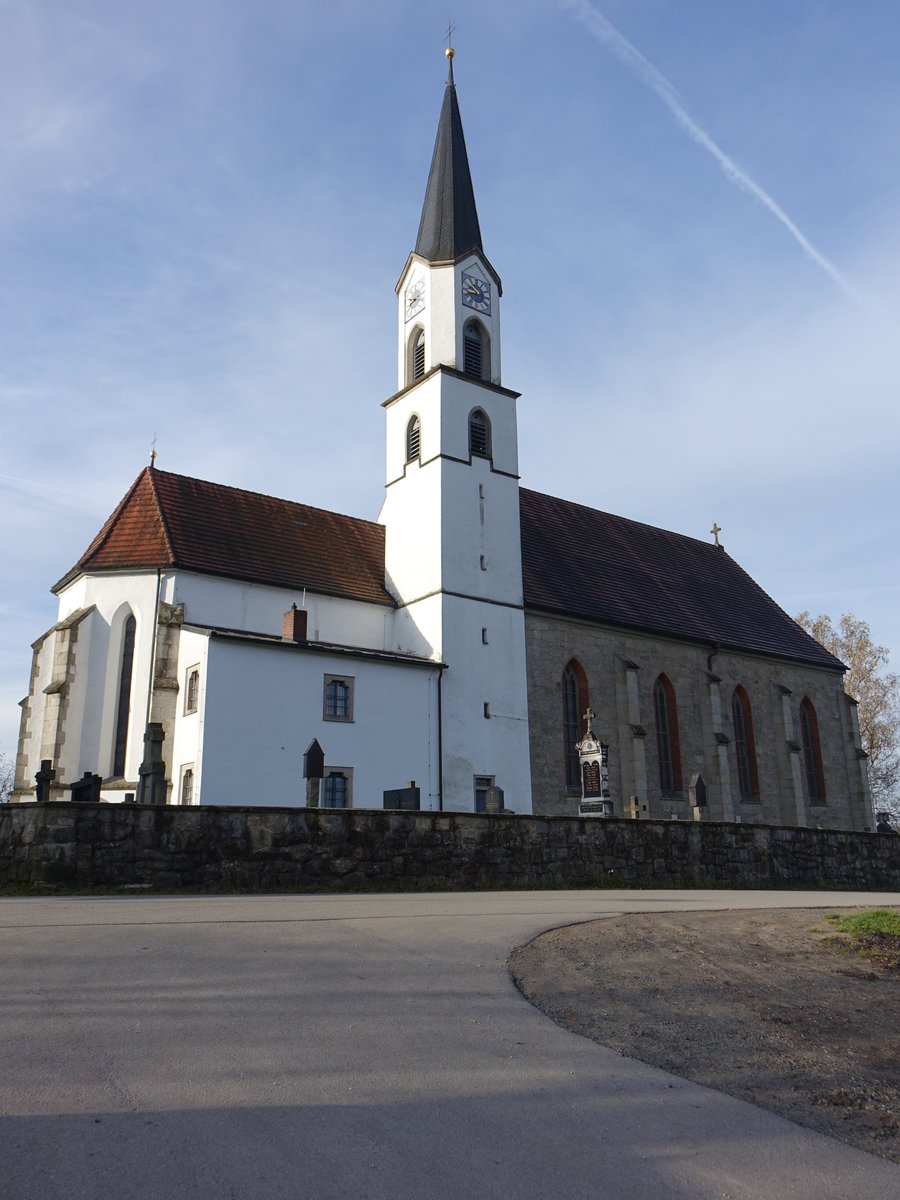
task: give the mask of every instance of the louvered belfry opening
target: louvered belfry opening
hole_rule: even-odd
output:
[[[420,330],[416,338],[413,350],[412,375],[413,381],[423,377],[425,373],[425,335],[424,330]]]
[[[469,454],[484,457],[490,457],[490,446],[489,429],[487,419],[481,411],[477,409],[470,414],[469,421]]]
[[[482,378],[483,374],[483,343],[477,324],[471,323],[464,329],[464,372],[469,375]]]
[[[420,452],[420,421],[418,416],[414,415],[410,420],[407,427],[407,439],[406,458],[408,462],[418,459]]]

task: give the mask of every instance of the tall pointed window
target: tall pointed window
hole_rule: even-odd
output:
[[[489,336],[483,325],[478,320],[470,320],[465,326],[463,332],[463,366],[465,374],[480,378],[488,378],[490,365],[490,341]]]
[[[425,373],[425,330],[420,326],[416,326],[410,333],[407,345],[407,383],[410,384],[423,377]]]
[[[677,708],[675,692],[671,682],[665,674],[661,674],[655,683],[653,693],[657,740],[659,779],[660,788],[664,792],[681,791],[683,787]]]
[[[759,796],[758,774],[751,707],[748,694],[742,686],[738,685],[732,696],[732,714],[740,796],[745,799],[753,799]]]
[[[125,622],[124,627],[116,721],[114,753],[112,776],[118,778],[123,778],[125,773],[125,765],[128,735],[136,621],[134,615],[129,615]]]
[[[587,677],[581,665],[575,658],[567,664],[562,677],[563,724],[564,744],[565,779],[567,787],[580,787],[580,767],[576,745],[585,733],[584,715],[589,706],[589,694]]]
[[[406,441],[406,461],[410,462],[419,458],[420,450],[420,420],[418,416],[414,414],[410,419],[407,426]]]
[[[800,722],[806,781],[810,801],[816,803],[824,803],[826,799],[824,774],[816,711],[808,697],[804,697],[800,707]]]
[[[475,409],[469,415],[469,450],[471,456],[490,457],[491,451],[490,425],[486,416],[480,409]]]

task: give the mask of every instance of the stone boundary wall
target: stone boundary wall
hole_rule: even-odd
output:
[[[900,837],[866,833],[757,825],[451,813],[270,808],[149,806],[62,803],[9,805],[0,809],[0,886],[87,889],[143,886],[160,892],[183,889],[261,891],[462,889],[543,886],[728,886],[754,888],[831,887],[858,890],[900,890]]]

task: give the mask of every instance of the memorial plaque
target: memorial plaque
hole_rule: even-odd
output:
[[[600,764],[595,760],[583,762],[582,766],[583,780],[583,795],[586,797],[598,797],[602,795],[601,777]]]

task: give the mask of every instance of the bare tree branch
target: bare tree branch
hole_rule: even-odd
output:
[[[868,623],[849,613],[843,614],[837,629],[826,613],[813,618],[807,610],[794,619],[822,645],[843,662],[848,668],[843,681],[845,691],[858,701],[858,716],[862,746],[869,757],[869,779],[876,810],[885,810],[900,818],[900,677],[886,669],[889,655],[886,648],[873,642]]]

